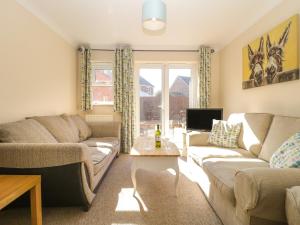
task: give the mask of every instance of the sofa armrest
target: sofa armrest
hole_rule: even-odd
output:
[[[192,131],[188,133],[187,134],[186,139],[186,143],[187,147],[192,146],[205,146],[209,145],[208,141],[210,132],[202,132],[196,131]]]
[[[0,167],[13,168],[37,168],[58,166],[81,162],[84,162],[89,169],[93,169],[92,162],[88,147],[84,144],[76,143],[58,143],[60,144],[52,143],[0,143]]]
[[[112,122],[89,122],[88,124],[92,131],[92,137],[96,138],[103,137],[116,137],[119,139],[120,139],[121,131],[121,122],[114,121]]]
[[[259,168],[250,168],[237,172],[235,177],[234,192],[238,209],[251,216],[277,221],[286,221],[285,210],[285,206],[286,188],[300,185],[300,170],[295,168],[283,169]]]

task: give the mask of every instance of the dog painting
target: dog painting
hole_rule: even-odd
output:
[[[247,89],[257,87],[299,79],[299,36],[298,32],[299,28],[299,16],[296,15],[285,21],[269,32],[263,35],[243,48],[243,89]]]

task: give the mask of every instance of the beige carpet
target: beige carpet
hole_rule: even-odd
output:
[[[131,161],[129,155],[121,155],[113,164],[99,188],[97,196],[89,212],[84,212],[79,208],[75,207],[57,208],[43,208],[43,225],[114,225],[118,224],[123,225],[135,224],[142,225],[220,225],[222,224],[209,205],[198,186],[189,179],[189,174],[185,160],[180,158],[180,168],[181,172],[179,182],[179,194],[177,198],[174,195],[174,176],[171,171],[167,171],[159,173],[154,173],[142,170],[137,171],[137,193],[135,198],[132,194],[133,192],[130,174],[130,169]],[[0,225],[30,225],[30,214],[29,209],[20,208],[18,209],[11,209],[0,212]]]

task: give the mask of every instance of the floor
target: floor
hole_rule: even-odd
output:
[[[223,225],[207,202],[200,189],[192,180],[189,173],[186,162],[183,158],[179,160],[180,165],[179,194],[176,199],[173,185],[174,179],[174,175],[171,170],[159,173],[150,172],[142,170],[137,171],[137,192],[134,197],[130,173],[131,158],[127,155],[122,155],[115,160],[98,190],[97,196],[89,212],[83,212],[79,207],[51,208],[43,208],[43,225],[130,225],[214,225]],[[0,225],[30,225],[30,210],[23,208],[11,209],[0,212]]]

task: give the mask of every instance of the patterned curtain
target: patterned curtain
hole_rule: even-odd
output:
[[[198,90],[198,94],[199,98],[198,99],[200,108],[206,108],[209,106],[210,102],[210,98],[211,80],[211,48],[209,47],[200,47],[199,52],[199,60],[198,83],[199,85]]]
[[[134,137],[134,87],[133,82],[134,78],[133,65],[133,54],[131,48],[128,47],[123,49],[116,49],[115,53],[114,76],[114,111],[121,113],[122,117],[121,143],[121,148],[123,152],[128,153],[133,145]]]
[[[80,51],[79,56],[80,70],[80,74],[81,94],[81,110],[83,111],[87,111],[92,109],[91,94],[91,71],[92,73],[91,66],[91,51],[88,47],[88,49],[81,48]]]

